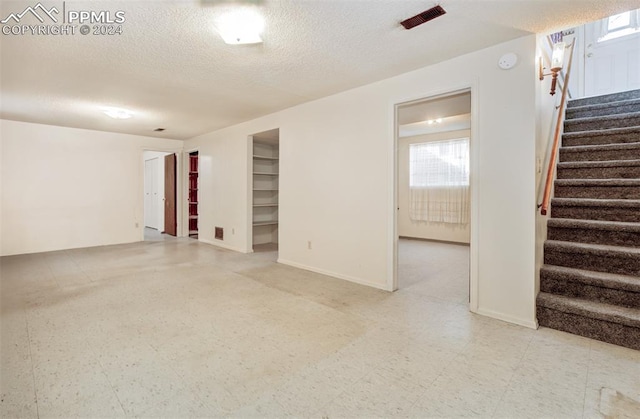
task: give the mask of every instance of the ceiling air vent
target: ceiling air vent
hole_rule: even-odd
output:
[[[427,22],[431,20],[446,14],[446,11],[442,7],[438,5],[421,13],[417,15],[407,19],[401,22],[401,24],[404,28],[408,30]]]

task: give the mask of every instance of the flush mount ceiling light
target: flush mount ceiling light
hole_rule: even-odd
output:
[[[110,117],[116,119],[128,119],[132,117],[133,113],[130,111],[126,109],[113,107],[103,107],[101,111]]]
[[[215,26],[223,39],[225,43],[232,45],[262,43],[261,35],[264,28],[264,19],[256,9],[244,7],[228,9],[218,16],[215,22]]]

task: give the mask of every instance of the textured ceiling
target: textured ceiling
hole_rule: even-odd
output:
[[[637,7],[638,0],[557,1],[537,0],[444,0],[439,3],[448,11],[446,15],[409,31],[403,29],[398,22],[435,5],[434,1],[392,0],[262,0],[260,4],[266,20],[263,45],[226,46],[214,30],[213,22],[221,7],[194,0],[190,1],[65,1],[66,10],[112,11],[123,10],[126,15],[122,35],[76,35],[66,36],[0,35],[0,117],[13,120],[180,139],[185,139],[354,87],[366,84],[525,35],[569,27]],[[132,110],[136,117],[126,120],[114,120],[99,112],[102,106],[117,106]],[[0,15],[2,19],[37,3],[33,1],[1,1]],[[62,1],[41,0],[44,6],[62,8]],[[32,16],[24,16],[22,23],[38,24]],[[152,132],[157,127],[167,128],[161,133]]]

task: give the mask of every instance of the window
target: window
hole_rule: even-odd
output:
[[[625,12],[620,14],[609,17],[607,23],[607,30],[610,32],[626,28],[630,26],[630,12]]]
[[[640,32],[640,9],[629,11],[608,17],[602,21],[600,35],[598,38],[598,42],[603,42]]]
[[[428,187],[469,186],[469,138],[460,139],[437,142],[410,144],[410,188]]]
[[[437,142],[410,144],[409,181],[409,217],[415,221],[421,221],[464,225],[469,223],[470,204],[469,193],[469,138],[458,139]]]

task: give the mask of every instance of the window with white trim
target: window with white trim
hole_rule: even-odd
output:
[[[611,16],[602,20],[601,25],[600,35],[597,40],[597,42],[604,42],[625,36],[640,33],[640,9],[621,13],[616,15]]]

